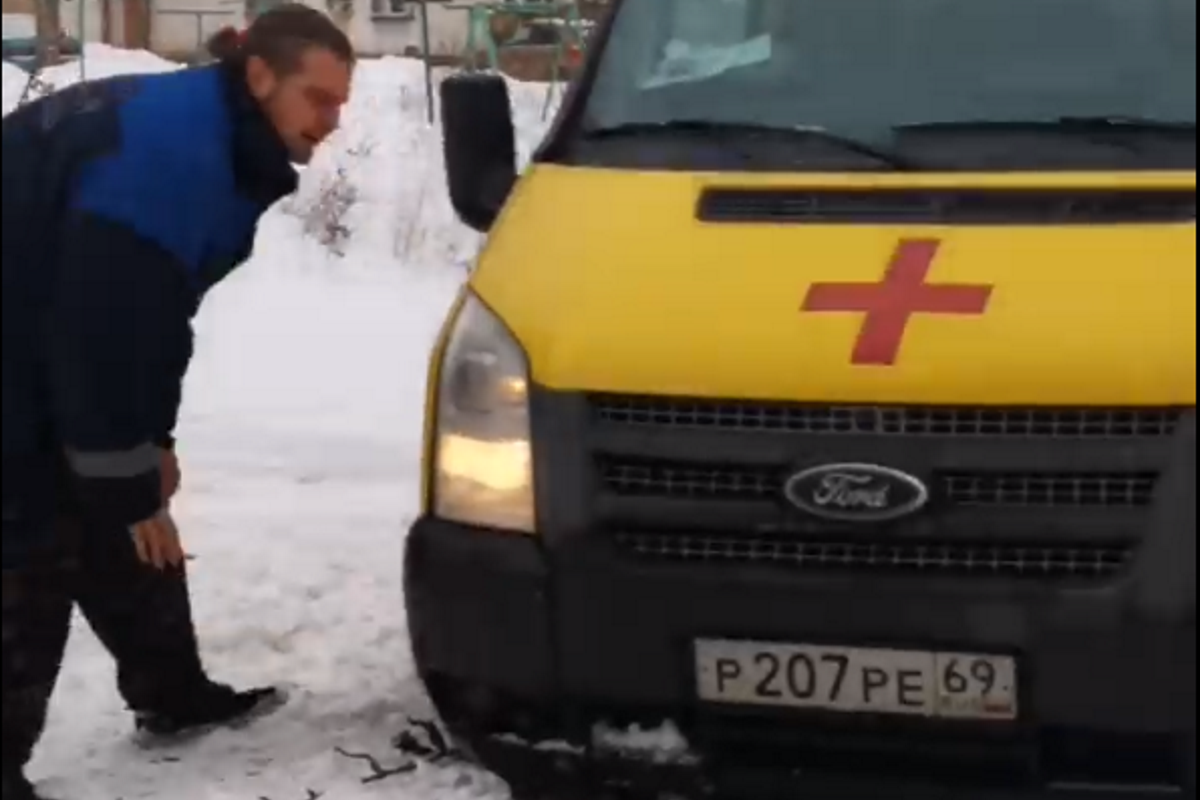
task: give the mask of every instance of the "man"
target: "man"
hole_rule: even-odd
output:
[[[128,76],[77,85],[18,109],[3,120],[2,352],[3,490],[3,800],[32,800],[35,795],[23,772],[44,725],[48,701],[61,663],[74,603],[118,662],[120,690],[144,732],[171,735],[243,718],[277,697],[272,688],[238,692],[209,680],[201,663],[193,630],[180,540],[168,507],[179,480],[171,439],[192,344],[190,321],[206,291],[249,255],[260,215],[297,186],[293,163],[308,163],[315,149],[336,127],[349,93],[354,56],[348,39],[326,16],[303,5],[286,5],[264,14],[247,30],[241,48],[216,65],[150,76]]]

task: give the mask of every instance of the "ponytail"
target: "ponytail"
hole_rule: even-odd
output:
[[[219,61],[226,61],[235,58],[240,52],[244,36],[232,26],[225,26],[219,30],[206,42],[205,49],[212,58]]]

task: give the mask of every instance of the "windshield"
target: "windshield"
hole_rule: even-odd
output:
[[[1194,124],[1196,116],[1196,0],[622,0],[583,117],[590,130],[682,120],[815,128],[878,146],[893,146],[899,128],[958,122],[1123,118]]]

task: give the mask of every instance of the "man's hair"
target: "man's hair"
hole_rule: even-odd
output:
[[[209,40],[207,48],[212,56],[222,61],[245,60],[253,56],[260,58],[281,77],[298,72],[304,54],[312,48],[325,49],[345,63],[353,64],[355,60],[354,48],[346,34],[323,12],[301,3],[289,2],[274,7],[260,14],[243,33],[227,30],[220,31]]]
[[[236,56],[240,48],[242,36],[233,26],[226,26],[217,31],[206,43],[206,50],[211,57],[218,60],[222,60]]]

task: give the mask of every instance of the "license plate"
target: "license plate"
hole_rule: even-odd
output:
[[[1014,658],[994,655],[817,646],[722,640],[703,640],[696,642],[695,655],[700,700],[713,703],[804,709],[848,713],[923,716],[967,720],[1015,720],[1018,716],[1017,666]]]

